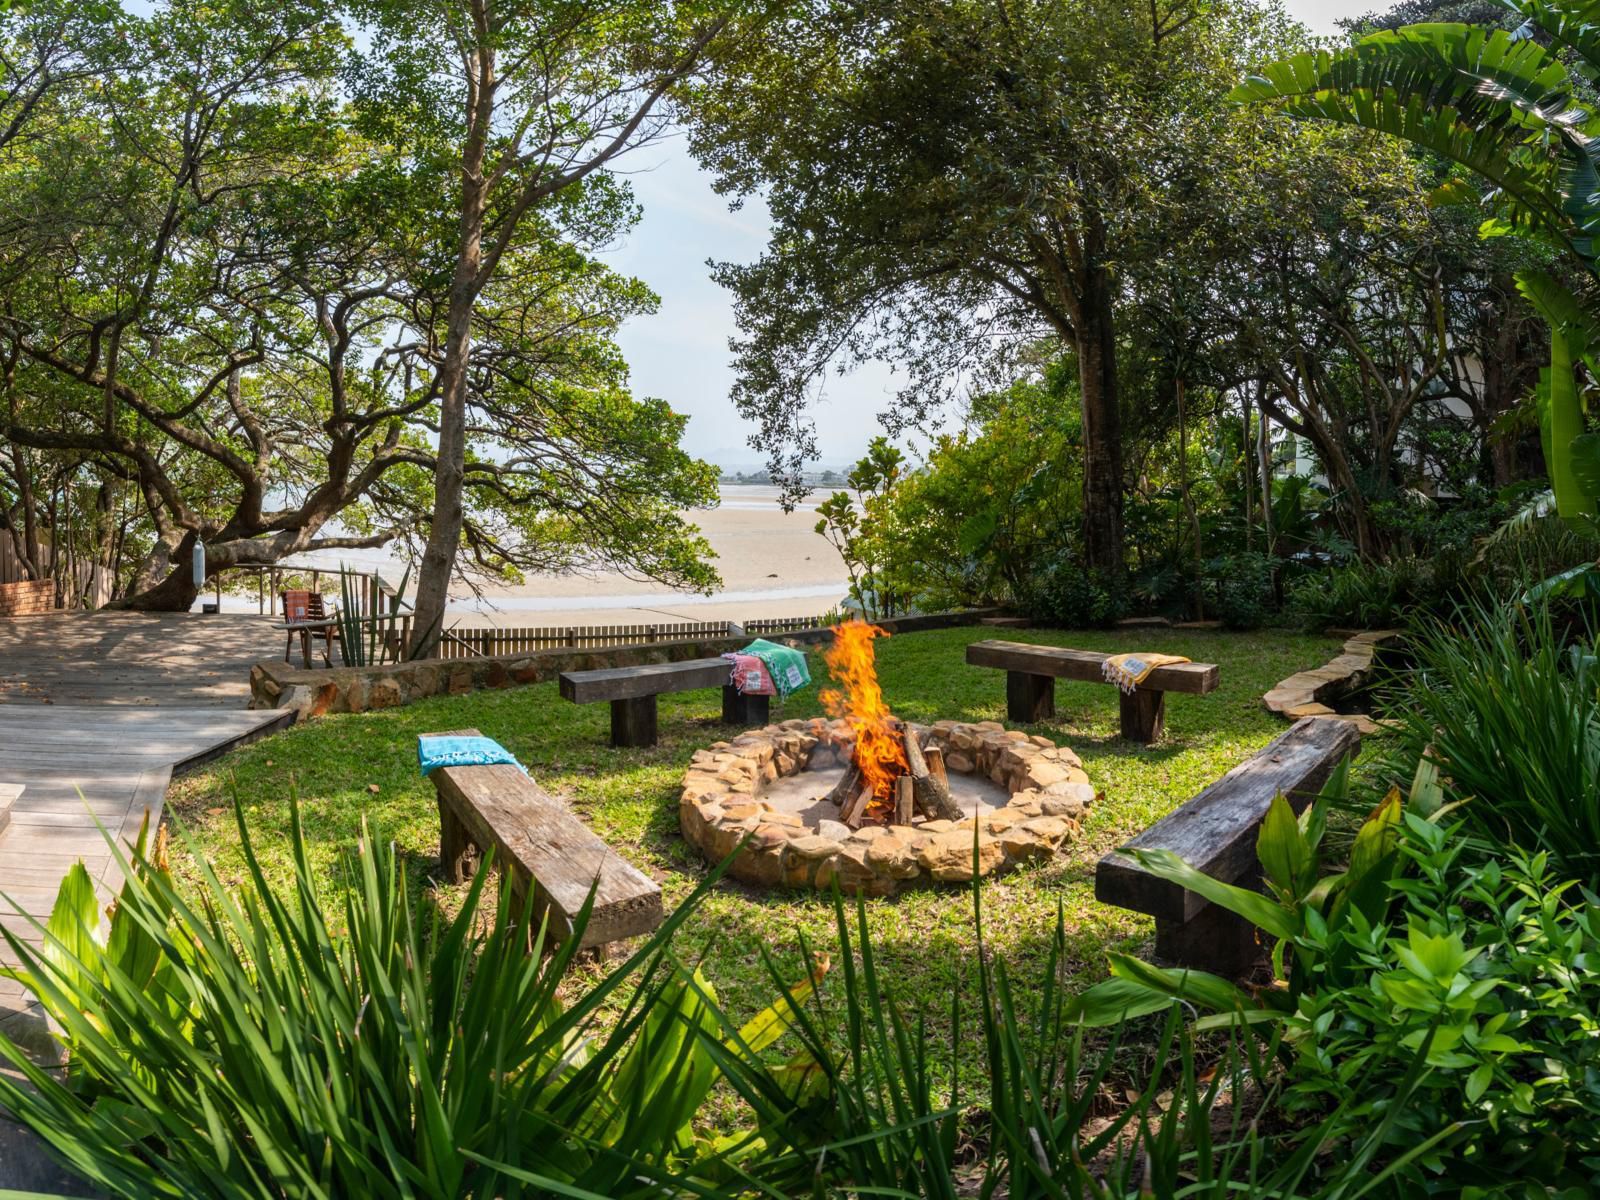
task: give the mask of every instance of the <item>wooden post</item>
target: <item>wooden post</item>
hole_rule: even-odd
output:
[[[1053,677],[1008,670],[1006,687],[1008,719],[1016,723],[1029,724],[1041,722],[1055,715],[1054,690],[1054,681]]]
[[[611,701],[611,744],[616,747],[646,747],[655,745],[657,740],[657,698],[654,694],[634,698]]]
[[[740,693],[735,685],[727,684],[722,688],[722,721],[726,724],[745,726],[765,725],[769,721],[770,697],[765,695],[747,695]]]
[[[913,825],[914,798],[914,786],[912,778],[908,775],[900,775],[896,781],[896,799],[894,823],[898,825],[909,826]]]
[[[1122,736],[1126,739],[1143,744],[1148,744],[1160,739],[1164,729],[1164,691],[1138,688],[1132,693],[1120,693],[1120,723]]]
[[[476,871],[480,855],[471,835],[443,795],[436,793],[441,825],[440,859],[446,878],[453,883],[462,883],[472,878]]]

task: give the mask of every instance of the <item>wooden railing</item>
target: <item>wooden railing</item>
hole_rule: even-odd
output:
[[[688,639],[738,636],[734,622],[720,621],[621,625],[503,628],[452,628],[442,633],[438,656],[449,659],[504,656],[557,648],[595,648]],[[815,628],[823,623],[819,616],[755,620],[737,624],[737,628],[752,636]]]

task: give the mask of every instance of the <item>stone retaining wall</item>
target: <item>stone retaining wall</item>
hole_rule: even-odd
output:
[[[1352,633],[1346,638],[1340,654],[1319,668],[1298,673],[1280,682],[1262,698],[1267,709],[1292,721],[1308,717],[1342,720],[1355,725],[1363,735],[1374,733],[1380,726],[1363,714],[1340,714],[1331,705],[1357,692],[1368,684],[1379,650],[1401,641],[1403,634],[1395,629]]]
[[[251,669],[251,708],[287,708],[296,711],[298,719],[395,707],[438,694],[462,694],[480,689],[501,688],[553,680],[562,672],[671,662],[718,655],[749,645],[753,634],[592,649],[555,649],[510,656],[426,661],[357,668],[307,669],[277,660],[261,661]],[[877,621],[892,634],[975,624],[1001,610],[990,608]],[[829,628],[793,631],[769,640],[800,646],[824,641],[832,636]]]
[[[52,579],[0,583],[0,617],[9,617],[40,614],[55,611],[55,585]]]
[[[680,800],[680,824],[686,838],[715,864],[739,850],[729,869],[733,876],[758,885],[827,889],[836,882],[843,892],[880,896],[932,882],[961,882],[993,874],[1025,861],[1048,857],[1079,834],[1080,823],[1097,798],[1077,754],[1044,738],[1006,729],[997,722],[966,724],[941,720],[930,727],[931,742],[944,750],[946,766],[952,773],[983,774],[1012,793],[1008,804],[963,821],[932,820],[909,827],[869,825],[855,831],[834,820],[810,826],[796,813],[778,810],[760,799],[762,787],[781,777],[848,762],[855,744],[847,722],[794,719],[717,743],[693,755]]]

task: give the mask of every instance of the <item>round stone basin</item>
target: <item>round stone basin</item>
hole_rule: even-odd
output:
[[[907,887],[972,880],[974,873],[988,876],[1026,861],[1047,858],[1075,835],[1097,796],[1073,751],[994,723],[935,722],[928,730],[930,744],[942,748],[953,797],[968,815],[960,821],[915,819],[911,827],[868,824],[854,831],[838,821],[838,807],[825,799],[851,759],[855,741],[847,721],[793,720],[750,731],[695,753],[685,777],[679,819],[685,837],[715,864],[735,854],[729,873],[752,884],[798,888],[839,886],[843,892],[886,896]]]

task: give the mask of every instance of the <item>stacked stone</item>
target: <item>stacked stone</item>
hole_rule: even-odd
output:
[[[679,817],[684,836],[710,860],[719,863],[739,849],[729,873],[748,882],[772,886],[829,888],[835,882],[847,893],[883,896],[920,883],[968,881],[973,877],[975,841],[978,875],[987,876],[1029,860],[1048,857],[1075,835],[1096,797],[1080,760],[1071,750],[992,722],[969,724],[941,720],[930,728],[931,743],[944,749],[946,768],[953,773],[983,774],[1012,794],[1008,804],[972,819],[923,821],[911,827],[868,825],[856,831],[831,819],[809,827],[798,814],[781,811],[759,798],[766,785],[783,776],[849,762],[854,738],[846,721],[793,720],[746,733],[696,753],[685,776]]]

